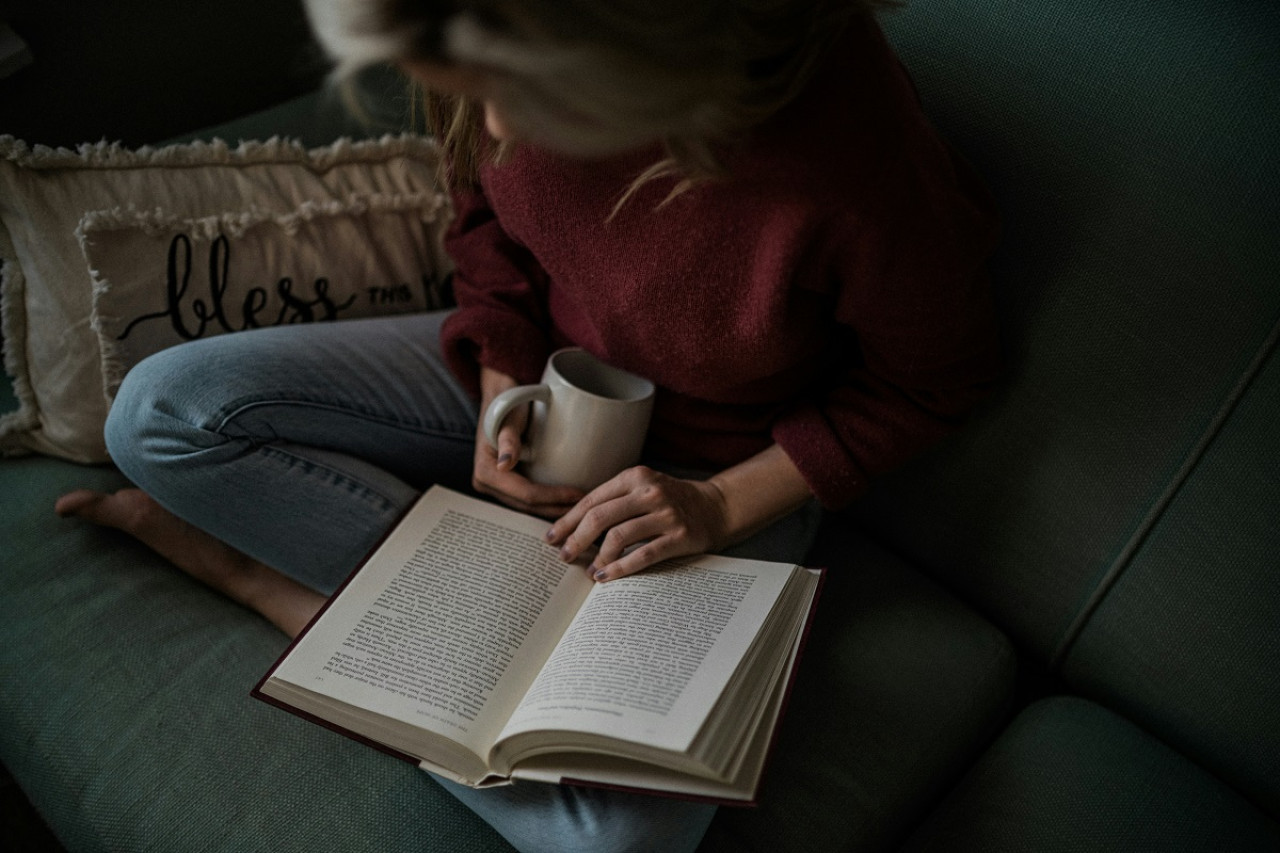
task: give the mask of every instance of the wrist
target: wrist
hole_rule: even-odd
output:
[[[703,493],[711,518],[710,533],[712,541],[707,550],[715,551],[733,544],[742,537],[735,529],[730,500],[725,493],[722,483],[712,479],[695,482],[696,487]]]
[[[813,498],[812,491],[795,465],[779,446],[775,445],[740,464],[720,472],[705,482],[717,502],[723,522],[726,542],[731,544],[744,539],[803,506]]]
[[[480,374],[480,382],[482,406],[481,413],[487,408],[489,402],[500,393],[517,385],[516,381],[509,375],[495,369],[482,366]]]

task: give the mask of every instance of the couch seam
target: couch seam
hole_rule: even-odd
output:
[[[1280,345],[1280,318],[1276,319],[1259,349],[1168,483],[1146,514],[1067,628],[1049,660],[1050,673],[1058,674],[1077,641],[1098,609],[1133,561],[1149,537],[1226,426],[1240,403]]]

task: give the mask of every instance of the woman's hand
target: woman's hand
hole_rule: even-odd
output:
[[[590,570],[595,580],[606,581],[632,574],[660,561],[693,554],[717,551],[743,540],[805,504],[814,497],[802,475],[779,446],[774,445],[755,456],[704,481],[680,479],[642,467],[628,469],[596,489],[555,522],[546,535],[548,542],[561,548],[561,559],[573,561],[598,540],[604,538]]]
[[[478,491],[496,498],[503,503],[521,511],[552,518],[562,515],[580,500],[584,493],[576,488],[561,486],[547,486],[534,483],[515,471],[521,452],[523,435],[528,423],[529,410],[526,406],[512,412],[505,420],[499,432],[497,449],[490,445],[483,431],[484,414],[493,398],[503,391],[516,386],[515,380],[508,375],[482,367],[481,382],[482,398],[473,465],[473,487]]]
[[[628,575],[666,559],[714,550],[729,545],[726,501],[718,486],[710,481],[697,481],[675,478],[642,466],[628,469],[594,490],[555,523],[546,536],[550,544],[561,547],[561,558],[571,562],[603,535],[603,541],[589,571],[596,580],[609,580]],[[624,556],[624,550],[637,546]]]

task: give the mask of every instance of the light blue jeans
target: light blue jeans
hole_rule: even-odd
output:
[[[128,373],[111,410],[105,436],[113,459],[127,476],[168,510],[256,559],[323,593],[332,593],[424,488],[435,483],[470,492],[478,402],[462,389],[442,361],[438,338],[444,312],[257,330],[199,340],[155,354]],[[715,808],[672,799],[531,783],[480,791],[437,780],[522,851],[693,851],[704,834]],[[802,561],[816,530],[820,514],[813,505],[731,550],[738,555],[793,562]]]

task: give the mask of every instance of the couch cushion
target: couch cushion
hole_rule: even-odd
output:
[[[1131,563],[1121,571],[1065,660],[1063,675],[1074,688],[1100,699],[1200,762],[1280,819],[1280,595],[1280,425],[1280,355],[1274,353],[1185,482],[1156,521]]]
[[[855,535],[839,517],[828,520],[813,555],[813,564],[829,567],[817,619],[809,639],[784,726],[767,773],[759,807],[752,809],[721,808],[701,849],[726,853],[889,849],[924,815],[949,784],[957,778],[1004,720],[1014,684],[1014,658],[1006,637],[903,562]]]
[[[113,489],[124,482],[112,469],[81,467],[50,459],[28,458],[0,464],[0,535],[9,545],[0,587],[0,756],[56,832],[73,849],[344,850],[506,850],[505,843],[418,770],[248,698],[248,691],[285,647],[286,640],[260,619],[202,588],[123,536],[51,515],[55,496],[76,486]],[[1005,637],[906,565],[844,531],[828,526],[815,557],[832,567],[797,688],[758,809],[722,809],[704,850],[883,849],[905,832],[963,769],[1001,722],[1013,685],[1013,657]]]
[[[991,3],[920,0],[886,18],[887,30],[917,80],[929,114],[990,182],[1005,216],[1005,238],[993,265],[1005,324],[1010,373],[1006,389],[976,421],[940,451],[888,481],[862,504],[865,525],[994,617],[1018,641],[1046,660],[1056,656],[1097,584],[1126,552],[1145,518],[1257,353],[1280,309],[1280,204],[1280,50],[1280,3],[1206,4],[1192,0],[1126,0],[1116,3]]]
[[[87,468],[39,457],[0,464],[0,539],[6,547],[0,587],[0,758],[66,846],[74,850],[377,851],[509,851],[505,842],[418,769],[252,699],[248,692],[286,646],[285,638],[257,616],[204,589],[122,535],[52,516],[55,496],[76,486],[113,488],[123,479],[108,468]]]
[[[1242,853],[1280,850],[1280,825],[1262,815],[1225,785],[1132,724],[1097,705],[1075,698],[1056,698],[1040,702],[1024,711],[942,806],[912,837],[903,853],[982,851],[986,853],[1097,853],[1145,851],[1164,853]]]

